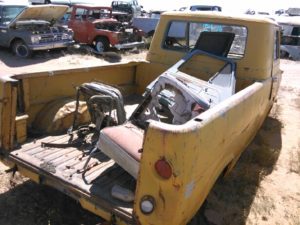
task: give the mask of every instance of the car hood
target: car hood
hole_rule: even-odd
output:
[[[17,22],[29,20],[37,20],[41,21],[42,20],[47,21],[51,23],[56,21],[62,17],[67,11],[68,10],[68,6],[60,5],[42,5],[40,6],[28,6],[24,8],[21,12],[9,25],[11,28],[11,26],[15,26]]]

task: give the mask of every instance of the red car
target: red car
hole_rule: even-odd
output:
[[[96,51],[100,52],[107,51],[110,47],[114,47],[118,49],[131,48],[142,45],[141,38],[141,33],[138,29],[130,27],[116,20],[113,16],[111,7],[107,7],[84,5],[74,5],[71,14],[70,19],[68,23],[68,27],[74,31],[74,40],[79,43],[83,43],[88,44],[94,46]]]

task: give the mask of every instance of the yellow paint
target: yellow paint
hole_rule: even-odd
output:
[[[111,221],[112,215],[111,213],[104,210],[94,204],[88,200],[84,198],[80,198],[79,203],[80,201],[81,206],[85,209],[99,216],[108,221]],[[116,218],[116,223],[119,225],[128,225],[128,223],[124,222],[124,221],[117,217]]]
[[[20,144],[24,143],[26,141],[27,137],[27,123],[28,115],[23,115],[21,116],[17,116],[15,120],[16,122],[16,141]]]
[[[18,93],[19,97],[24,103],[24,111],[28,116],[27,125],[31,126],[40,110],[51,101],[66,97],[75,97],[75,86],[95,80],[123,87],[123,94],[142,93],[147,85],[168,68],[180,59],[185,53],[172,51],[161,48],[166,28],[171,20],[188,20],[196,22],[206,22],[223,23],[246,26],[248,30],[248,36],[245,56],[237,62],[237,93],[230,98],[183,125],[171,125],[155,122],[150,123],[145,135],[142,157],[137,185],[134,208],[134,215],[141,224],[170,224],[174,225],[185,224],[191,219],[203,202],[220,173],[226,168],[231,169],[244,149],[249,144],[267,115],[276,95],[281,76],[278,59],[273,60],[274,34],[279,28],[275,23],[266,19],[251,19],[244,17],[235,18],[224,15],[191,13],[187,14],[174,12],[167,13],[162,16],[147,57],[148,62],[123,63],[106,66],[68,70],[52,71],[30,74],[20,74],[13,77],[19,81],[24,93]],[[0,104],[1,116],[0,120],[2,148],[11,149],[13,145],[16,105],[15,87],[8,81],[0,81],[0,97],[7,100]],[[202,56],[195,59],[185,71],[207,81],[209,73],[213,73],[222,64],[217,60]],[[154,168],[155,161],[164,158],[172,165],[173,174],[169,180],[160,179]],[[101,208],[101,204],[94,204],[90,199],[79,197],[79,201],[84,208],[108,220],[111,218],[111,213]],[[150,215],[144,215],[140,210],[140,202],[144,195],[151,195],[155,200],[155,209]],[[32,179],[38,181],[38,174],[25,169],[23,173]],[[17,126],[17,134],[21,132],[22,127]],[[118,219],[118,224],[123,224],[122,220]],[[202,66],[208,69],[201,70]]]

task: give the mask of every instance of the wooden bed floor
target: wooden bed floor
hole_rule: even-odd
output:
[[[109,204],[113,206],[113,208],[120,209],[126,213],[132,213],[133,203],[127,203],[116,199],[111,196],[111,190],[114,185],[119,185],[122,187],[129,189],[134,193],[136,184],[134,178],[121,168],[111,159],[100,152],[89,160],[88,168],[85,173],[84,180],[82,176],[84,164],[85,164],[88,157],[87,152],[91,150],[93,146],[75,147],[66,147],[62,148],[52,147],[42,147],[41,142],[50,143],[57,143],[62,144],[68,142],[70,136],[66,134],[65,135],[55,136],[51,136],[40,138],[22,145],[20,148],[11,152],[11,157],[15,158],[28,164],[46,173],[56,177],[66,182],[93,197],[94,196],[101,199]]]

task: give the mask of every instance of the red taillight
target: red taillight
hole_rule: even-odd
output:
[[[158,160],[155,164],[155,169],[159,176],[165,179],[169,179],[172,175],[172,168],[168,162],[164,159],[162,159]]]

